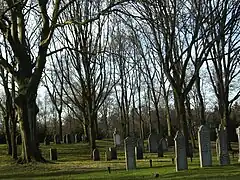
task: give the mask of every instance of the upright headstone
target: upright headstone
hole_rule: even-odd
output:
[[[149,152],[152,153],[157,153],[158,152],[158,148],[159,140],[160,140],[159,135],[155,134],[150,134],[148,138],[148,144]]]
[[[199,152],[200,163],[200,167],[212,166],[212,161],[211,146],[210,135],[210,131],[208,127],[204,125],[201,125],[198,131],[198,136]]]
[[[176,135],[174,139],[175,143],[175,159],[176,167],[176,171],[184,170],[188,169],[188,166],[186,153],[185,138],[181,132],[182,131],[177,131]]]
[[[113,160],[117,160],[117,152],[116,148],[112,147],[110,148],[109,149],[110,153],[111,151],[111,159]]]
[[[140,137],[137,141],[137,147],[141,147],[143,153],[144,151],[144,140],[141,138]]]
[[[75,143],[79,143],[80,141],[80,134],[75,134]]]
[[[129,170],[136,169],[136,164],[135,149],[137,142],[136,143],[136,138],[134,137],[127,137],[124,141],[125,156],[126,166],[126,170]]]
[[[137,160],[142,159],[143,159],[143,150],[141,146],[136,146],[135,148],[135,152]]]
[[[70,135],[71,143],[75,143],[75,136],[72,132]]]
[[[57,144],[61,144],[60,137],[58,134],[55,134],[54,137],[54,143]]]
[[[99,161],[100,159],[100,154],[98,149],[96,147],[93,151],[93,160],[95,161]]]
[[[50,137],[48,136],[47,135],[44,139],[44,145],[50,145]]]
[[[238,138],[238,143],[239,153],[240,151],[240,125],[237,129],[236,127],[236,131]],[[238,162],[240,162],[240,152],[239,155]]]
[[[57,160],[57,149],[52,149],[51,147],[50,152],[50,160]]]
[[[118,133],[116,127],[113,134],[114,146],[115,147],[117,147],[121,145],[121,139],[119,134]]]
[[[227,134],[227,130],[225,126],[221,125],[220,125],[218,130],[219,142],[219,151],[220,149],[219,155],[220,165],[229,165],[230,163],[230,159],[228,151],[228,147]]]
[[[167,136],[167,141],[168,147],[173,146],[174,146],[174,140],[172,136]]]
[[[72,138],[71,140],[71,135],[70,134],[66,134],[66,144],[71,144],[72,142],[71,143]]]
[[[161,145],[162,143],[162,148],[163,152],[169,151],[168,150],[168,146],[167,141],[165,138],[161,138],[160,143]]]

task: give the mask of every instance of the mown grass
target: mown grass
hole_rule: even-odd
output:
[[[231,156],[231,165],[227,166],[219,166],[215,154],[215,150],[213,146],[213,166],[206,168],[199,168],[199,160],[198,153],[194,154],[193,162],[191,162],[189,158],[188,162],[189,170],[175,172],[175,166],[172,162],[172,156],[174,158],[173,149],[166,153],[165,153],[163,158],[158,158],[156,154],[152,153],[144,153],[144,160],[137,160],[137,169],[132,171],[125,171],[125,161],[123,148],[118,149],[118,160],[109,161],[105,161],[104,154],[105,150],[113,145],[111,140],[100,140],[102,141],[97,141],[98,147],[101,153],[101,161],[94,162],[90,158],[90,154],[88,144],[81,143],[68,145],[66,144],[45,146],[43,145],[40,146],[44,157],[49,160],[49,148],[57,148],[58,154],[58,160],[44,163],[16,164],[10,157],[6,155],[6,145],[0,145],[0,179],[84,179],[82,180],[89,179],[117,179],[121,180],[132,179],[144,179],[148,180],[153,179],[187,179],[185,180],[200,179],[240,179],[240,164],[237,163],[237,156],[233,159]],[[149,169],[149,159],[153,159],[153,167]],[[109,174],[106,167],[111,167],[111,173]],[[155,178],[155,173],[159,173],[159,177]]]

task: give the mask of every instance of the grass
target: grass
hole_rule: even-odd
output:
[[[215,150],[213,146],[213,167],[201,168],[199,166],[199,160],[198,153],[194,153],[193,163],[188,159],[188,165],[189,169],[184,171],[176,172],[174,163],[173,165],[171,159],[174,156],[172,148],[169,152],[165,153],[163,158],[158,158],[156,154],[152,153],[144,153],[144,160],[137,160],[137,169],[132,171],[125,171],[125,161],[123,149],[118,149],[118,160],[109,161],[105,161],[104,154],[106,148],[112,146],[112,140],[102,140],[96,142],[101,153],[101,161],[91,161],[88,145],[81,143],[68,145],[66,144],[56,145],[52,144],[49,146],[40,145],[44,158],[49,159],[49,148],[57,148],[58,154],[58,161],[51,161],[47,163],[43,163],[17,164],[8,156],[6,154],[6,145],[0,145],[0,179],[84,179],[82,180],[91,179],[101,180],[112,179],[126,180],[129,179],[144,179],[148,180],[155,179],[182,179],[186,180],[199,179],[228,179],[226,180],[236,179],[236,180],[240,178],[240,164],[237,163],[237,156],[233,160],[231,156],[231,165],[227,166],[219,166],[215,154]],[[149,169],[149,159],[153,159],[153,167]],[[109,174],[106,167],[111,167],[111,173]],[[159,173],[159,178],[155,178],[154,174]]]

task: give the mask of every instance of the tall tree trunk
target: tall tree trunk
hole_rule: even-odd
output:
[[[205,113],[205,108],[203,99],[201,91],[200,80],[199,73],[196,79],[196,83],[195,83],[196,85],[197,93],[199,100],[200,115],[200,119],[201,125],[205,125],[206,124]]]
[[[6,141],[7,143],[8,151],[8,155],[12,155],[12,145],[11,138],[10,129],[9,122],[10,124],[9,119],[9,112],[6,112],[6,115],[4,117],[5,134]]]
[[[34,160],[35,161],[40,161],[44,162],[45,161],[41,154],[40,150],[39,149],[39,145],[36,134],[36,114],[38,113],[38,109],[36,103],[36,96],[34,95],[24,95],[20,94],[15,100],[16,106],[17,104],[17,109],[20,127],[20,129],[22,140],[22,153],[19,162],[26,163],[28,163]]]
[[[62,125],[62,115],[61,117],[62,112],[60,111],[58,111],[58,117],[59,127],[59,131],[60,141],[62,141],[63,134]]]

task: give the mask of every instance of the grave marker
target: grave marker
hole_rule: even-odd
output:
[[[127,137],[124,141],[125,154],[126,166],[126,170],[131,170],[136,169],[136,161],[135,152],[136,140],[134,137]]]

